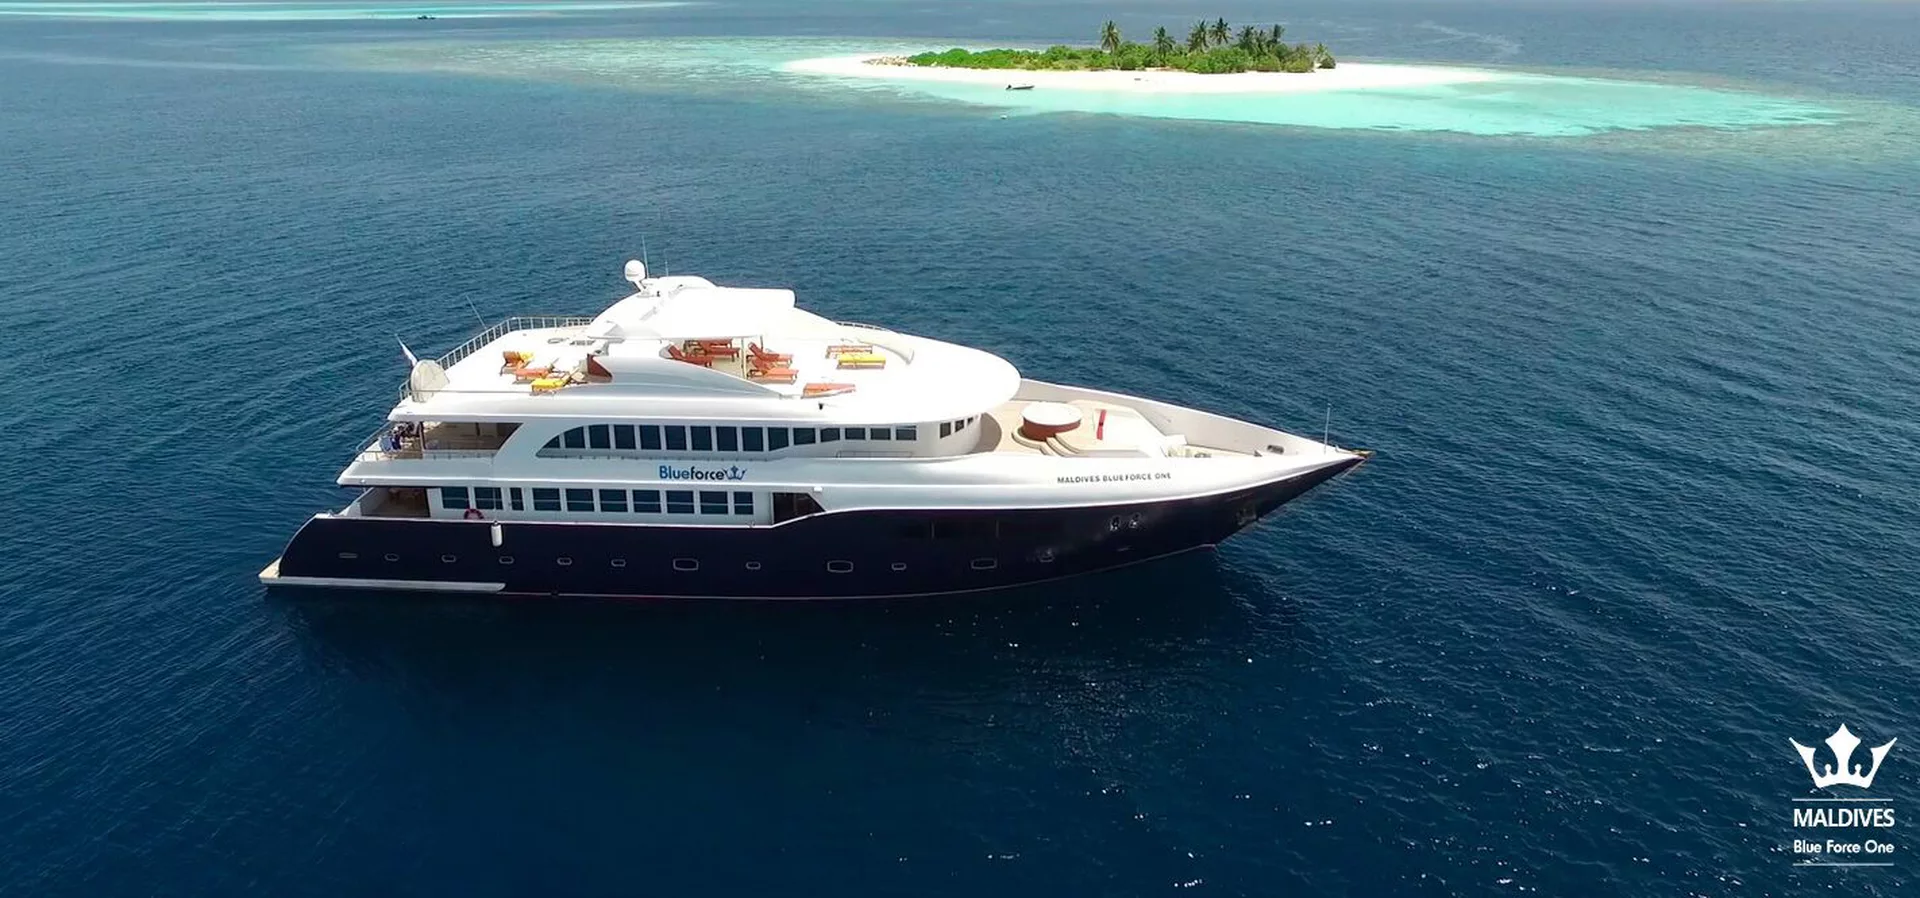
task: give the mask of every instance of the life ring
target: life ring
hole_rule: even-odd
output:
[[[463,516],[467,520],[481,520],[485,517],[478,508],[468,507]]]

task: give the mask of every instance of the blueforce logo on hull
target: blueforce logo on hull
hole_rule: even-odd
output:
[[[708,469],[692,467],[678,468],[668,465],[660,465],[658,469],[658,478],[663,480],[726,481],[739,481],[745,479],[746,469],[736,466],[723,469],[714,468]]]

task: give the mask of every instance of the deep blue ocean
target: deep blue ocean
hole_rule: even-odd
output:
[[[1873,745],[1898,737],[1871,794],[1920,803],[1920,141],[1920,8],[1908,3],[1289,3],[1285,21],[1355,57],[1680,78],[1769,89],[1849,109],[1846,122],[1766,133],[1696,131],[1539,139],[1057,114],[1015,115],[932,99],[661,75],[637,82],[355,65],[354,47],[620,38],[904,38],[1092,42],[1096,23],[1271,18],[1247,3],[722,3],[485,19],[117,20],[0,16],[0,332],[5,338],[0,556],[0,894],[25,896],[642,895],[1913,895],[1920,849],[1896,826],[1890,868],[1797,868],[1791,801],[1817,795],[1788,739],[1814,745],[1843,723]],[[436,354],[507,313],[592,313],[623,293],[619,268],[644,242],[655,263],[729,283],[794,287],[810,309],[986,348],[1038,378],[1147,394],[1378,450],[1375,461],[1210,554],[1046,589],[961,600],[860,604],[560,603],[266,593],[254,577],[307,516],[350,499],[332,480],[393,403],[405,370],[394,337]]]

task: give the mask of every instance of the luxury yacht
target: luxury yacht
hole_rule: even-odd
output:
[[[822,317],[798,308],[790,290],[723,287],[692,276],[651,277],[637,260],[625,270],[636,291],[592,318],[509,318],[436,360],[414,360],[396,405],[337,479],[359,494],[340,511],[313,515],[259,577],[268,585],[570,596],[802,599],[899,597],[991,590],[1091,573],[1215,545],[1313,487],[1362,463],[1365,455],[1273,429],[1148,399],[1027,379],[1003,358],[965,346]]]

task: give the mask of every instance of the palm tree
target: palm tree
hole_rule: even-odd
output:
[[[1100,38],[1102,48],[1111,54],[1116,56],[1122,44],[1121,34],[1115,22],[1110,20],[1101,27]]]
[[[1197,23],[1190,32],[1187,45],[1190,52],[1201,52],[1207,49],[1209,42],[1208,24],[1203,21]]]
[[[1261,34],[1252,25],[1242,26],[1238,33],[1237,44],[1239,48],[1251,54],[1257,50],[1256,43]]]
[[[1284,46],[1282,41],[1285,30],[1283,26],[1279,24],[1272,25],[1268,35],[1268,45],[1271,47],[1279,47]]]
[[[1154,50],[1158,59],[1163,62],[1174,53],[1178,47],[1167,31],[1165,27],[1157,27],[1154,33]]]
[[[1222,47],[1226,46],[1231,42],[1232,34],[1230,27],[1224,18],[1219,18],[1209,27],[1209,35],[1210,41],[1213,45]]]
[[[1332,56],[1323,43],[1317,43],[1314,49],[1315,56],[1314,58],[1316,67],[1321,68],[1333,68],[1335,63]]]

